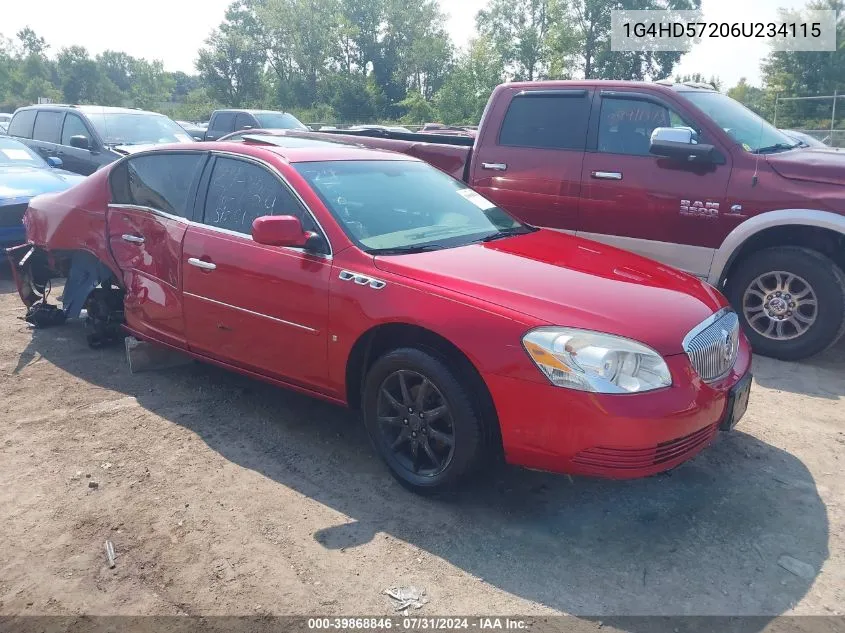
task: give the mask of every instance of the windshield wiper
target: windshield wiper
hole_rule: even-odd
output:
[[[475,243],[486,243],[509,237],[526,234],[533,232],[531,228],[523,226],[500,230],[498,232],[476,241]]]
[[[429,244],[425,245],[378,249],[369,249],[370,254],[378,256],[381,255],[399,255],[421,253],[442,250],[450,247],[439,244]]]
[[[765,147],[759,148],[752,153],[759,154],[774,153],[776,152],[789,150],[798,147],[800,143],[791,144],[783,143],[778,143],[773,145]]]

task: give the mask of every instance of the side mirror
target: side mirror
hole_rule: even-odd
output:
[[[60,168],[64,165],[62,159],[56,156],[50,156],[46,158],[46,161],[50,167],[56,168]]]
[[[684,127],[676,128],[658,127],[652,132],[650,144],[650,154],[688,163],[705,163],[716,162],[716,151],[713,145],[697,143],[695,131],[690,128]]]
[[[252,228],[252,238],[256,243],[273,246],[300,247],[305,247],[309,239],[310,235],[304,231],[300,220],[293,216],[264,216],[254,220]]]
[[[87,136],[81,135],[75,135],[70,138],[70,146],[75,148],[87,150],[91,149],[89,140]]]

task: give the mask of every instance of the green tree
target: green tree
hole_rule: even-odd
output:
[[[500,59],[489,39],[482,37],[471,41],[466,52],[460,56],[446,82],[435,98],[435,102],[440,121],[449,124],[477,125],[493,89],[504,80]]]
[[[199,51],[196,66],[212,98],[228,106],[239,107],[250,104],[261,98],[261,79],[266,53],[258,49],[250,38],[232,29],[225,30],[215,30],[206,41],[207,46]]]
[[[576,53],[575,64],[586,78],[633,80],[656,79],[671,76],[672,70],[682,56],[681,52],[611,51],[611,11],[615,9],[642,10],[692,10],[701,8],[701,0],[571,0],[568,13],[570,17],[561,23],[564,33],[559,39],[565,45],[560,53],[569,56],[573,45]]]
[[[675,76],[675,82],[680,83],[693,83],[708,84],[716,90],[721,91],[722,86],[722,82],[720,78],[712,74],[708,80],[702,73],[695,73]]]
[[[557,0],[491,0],[489,8],[480,11],[476,18],[477,29],[480,35],[487,38],[492,44],[499,58],[513,79],[531,81],[547,77],[552,61],[555,38],[552,27],[560,22],[563,16],[561,3]]]

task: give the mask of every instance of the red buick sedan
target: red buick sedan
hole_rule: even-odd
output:
[[[645,476],[680,465],[737,422],[746,410],[750,385],[750,349],[733,312],[720,292],[686,274],[624,251],[521,223],[457,180],[408,156],[325,143],[283,148],[266,139],[246,142],[172,147],[126,156],[65,193],[35,198],[25,216],[28,243],[10,251],[20,291],[34,321],[77,317],[85,306],[94,343],[125,332],[233,370],[360,410],[377,452],[401,483],[420,492],[448,487],[502,454],[509,463],[551,471],[620,478]],[[67,277],[61,311],[41,300],[50,278]]]

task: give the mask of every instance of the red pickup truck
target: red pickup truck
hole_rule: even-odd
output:
[[[476,138],[367,132],[340,135],[361,144],[414,155],[463,180],[486,197],[528,223],[572,233],[634,251],[690,272],[725,292],[737,311],[756,352],[790,361],[807,357],[835,343],[845,330],[845,156],[834,148],[810,148],[799,144],[726,95],[696,85],[610,81],[557,81],[507,84],[496,88],[489,101]]]

